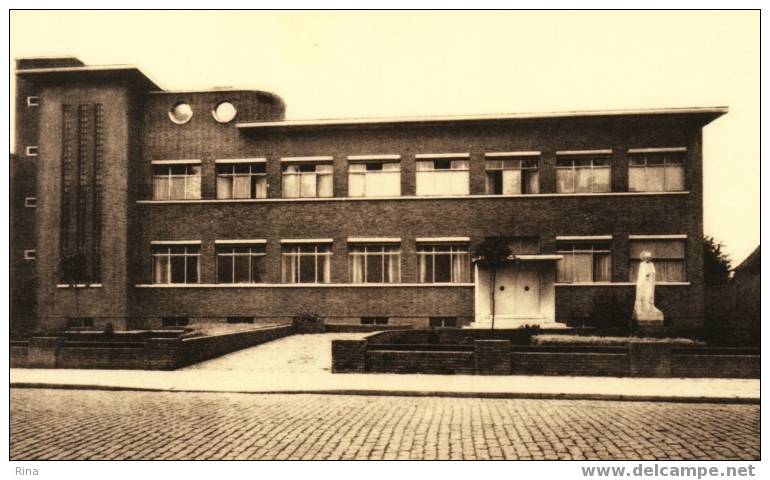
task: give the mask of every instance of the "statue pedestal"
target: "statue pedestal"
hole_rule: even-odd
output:
[[[640,312],[634,311],[634,319],[641,329],[654,330],[659,330],[664,328],[664,317],[661,311],[656,309]]]

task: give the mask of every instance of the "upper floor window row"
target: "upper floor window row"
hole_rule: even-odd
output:
[[[685,190],[685,173],[686,147],[673,148],[629,149],[628,190],[632,192],[672,192]],[[555,194],[603,193],[611,192],[612,150],[556,152],[555,175]],[[484,160],[485,192],[489,195],[521,195],[541,193],[541,166],[540,152],[487,153]],[[470,194],[470,154],[418,154],[415,158],[415,192],[417,196],[462,196]],[[396,197],[401,195],[402,173],[400,155],[348,156],[347,173],[348,197]],[[334,168],[331,157],[292,157],[281,160],[281,198],[329,198],[334,196]],[[265,158],[260,159],[216,160],[216,199],[267,199],[268,177]],[[158,200],[185,200],[201,198],[201,171],[200,160],[153,161],[153,199]]]

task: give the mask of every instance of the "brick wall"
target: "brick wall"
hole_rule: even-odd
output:
[[[474,352],[411,351],[398,351],[376,350],[366,352],[366,371],[372,373],[412,373],[435,374],[474,374]]]
[[[607,354],[599,353],[518,352],[511,352],[511,374],[526,375],[564,375],[587,376],[628,376],[628,355],[623,353],[611,353]]]
[[[761,363],[759,355],[676,355],[672,355],[671,371],[673,377],[696,377],[719,378],[760,378]]]

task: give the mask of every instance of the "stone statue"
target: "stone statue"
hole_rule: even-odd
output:
[[[636,285],[636,295],[634,307],[634,318],[641,324],[662,324],[664,319],[663,314],[654,304],[655,276],[656,278],[655,268],[651,260],[652,254],[648,251],[643,251],[640,256],[640,262]]]

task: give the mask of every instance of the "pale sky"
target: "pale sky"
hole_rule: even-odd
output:
[[[724,242],[735,266],[760,243],[759,117],[760,61],[759,12],[366,12],[51,12],[11,12],[11,57],[75,55],[87,64],[136,64],[167,90],[187,90],[226,86],[267,90],[280,95],[286,103],[288,119],[531,112],[728,105],[731,112],[704,129],[705,233]]]

